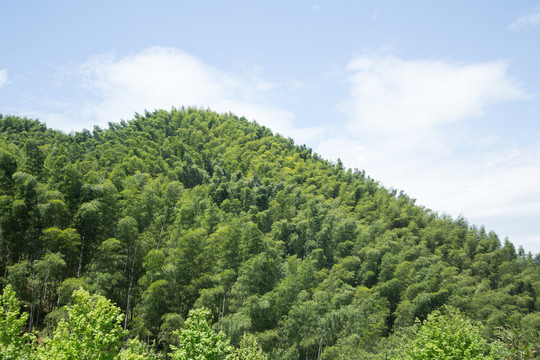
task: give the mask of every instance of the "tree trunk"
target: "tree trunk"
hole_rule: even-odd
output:
[[[77,274],[77,278],[80,278],[81,268],[82,270],[82,264],[83,252],[84,248],[85,236],[82,237],[82,238],[80,254],[78,267]]]
[[[132,260],[132,264],[131,268],[129,272],[129,283],[127,297],[126,312],[124,326],[124,330],[128,329],[127,328],[127,324],[130,313],[130,309],[131,293],[133,281],[133,275],[136,256],[137,248],[135,248],[134,254]]]

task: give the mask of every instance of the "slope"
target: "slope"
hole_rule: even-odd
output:
[[[4,285],[11,284],[30,314],[29,328],[53,328],[74,290],[81,286],[110,299],[122,308],[131,335],[153,341],[165,353],[174,342],[170,332],[181,325],[191,308],[205,306],[211,310],[216,328],[223,330],[235,345],[239,343],[244,333],[252,333],[272,359],[337,358],[364,358],[389,355],[402,334],[410,330],[416,318],[422,320],[442,305],[456,306],[471,320],[480,322],[485,337],[492,340],[500,328],[522,326],[524,333],[540,329],[540,257],[517,251],[508,239],[502,244],[496,234],[468,224],[464,218],[452,219],[418,206],[406,194],[382,187],[362,171],[346,169],[321,158],[310,150],[241,117],[192,108],[137,114],[133,120],[68,135],[47,128],[38,121],[8,116],[0,116],[0,268]]]

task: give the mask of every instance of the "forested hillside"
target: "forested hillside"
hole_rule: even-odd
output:
[[[534,359],[540,330],[540,257],[515,248],[512,243],[467,222],[464,218],[452,219],[419,206],[404,193],[382,187],[362,171],[345,169],[340,162],[332,163],[257,124],[231,114],[183,108],[136,115],[133,120],[109,124],[109,128],[67,134],[49,129],[39,121],[0,115],[0,288],[6,288],[4,302],[16,295],[21,307],[24,330],[31,335],[38,329],[41,344],[27,350],[53,354],[53,339],[61,339],[60,331],[72,331],[62,319],[74,319],[80,302],[106,304],[105,298],[117,306],[111,315],[120,333],[113,349],[138,347],[140,358],[188,358],[179,356],[189,329],[203,329],[207,319],[224,345],[222,354],[207,359],[218,359],[238,348],[237,359],[363,359],[410,358],[411,346],[421,346],[420,335],[439,319],[461,320],[470,326],[485,358],[508,358],[511,353]],[[419,326],[431,314],[431,321]]]

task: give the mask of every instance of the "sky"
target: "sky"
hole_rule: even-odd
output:
[[[463,216],[473,225],[497,232],[502,242],[507,236],[515,245],[537,254],[540,248],[540,1],[479,0],[475,1],[277,1],[102,1],[38,1],[0,0],[1,27],[0,36],[0,113],[39,119],[50,127],[68,132],[107,126],[109,122],[132,119],[136,112],[192,106],[241,115],[309,147],[328,160],[341,159],[346,167],[361,170],[387,188],[405,192],[423,207],[454,217]]]

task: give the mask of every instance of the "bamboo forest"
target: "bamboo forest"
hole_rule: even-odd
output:
[[[0,359],[499,359],[537,359],[540,355],[540,255],[531,253],[479,225],[470,224],[463,216],[455,218],[418,205],[404,192],[382,186],[362,170],[345,168],[341,161],[327,161],[310,149],[241,116],[196,108],[178,108],[135,114],[134,119],[108,123],[108,127],[67,133],[51,129],[38,120],[0,114]]]

